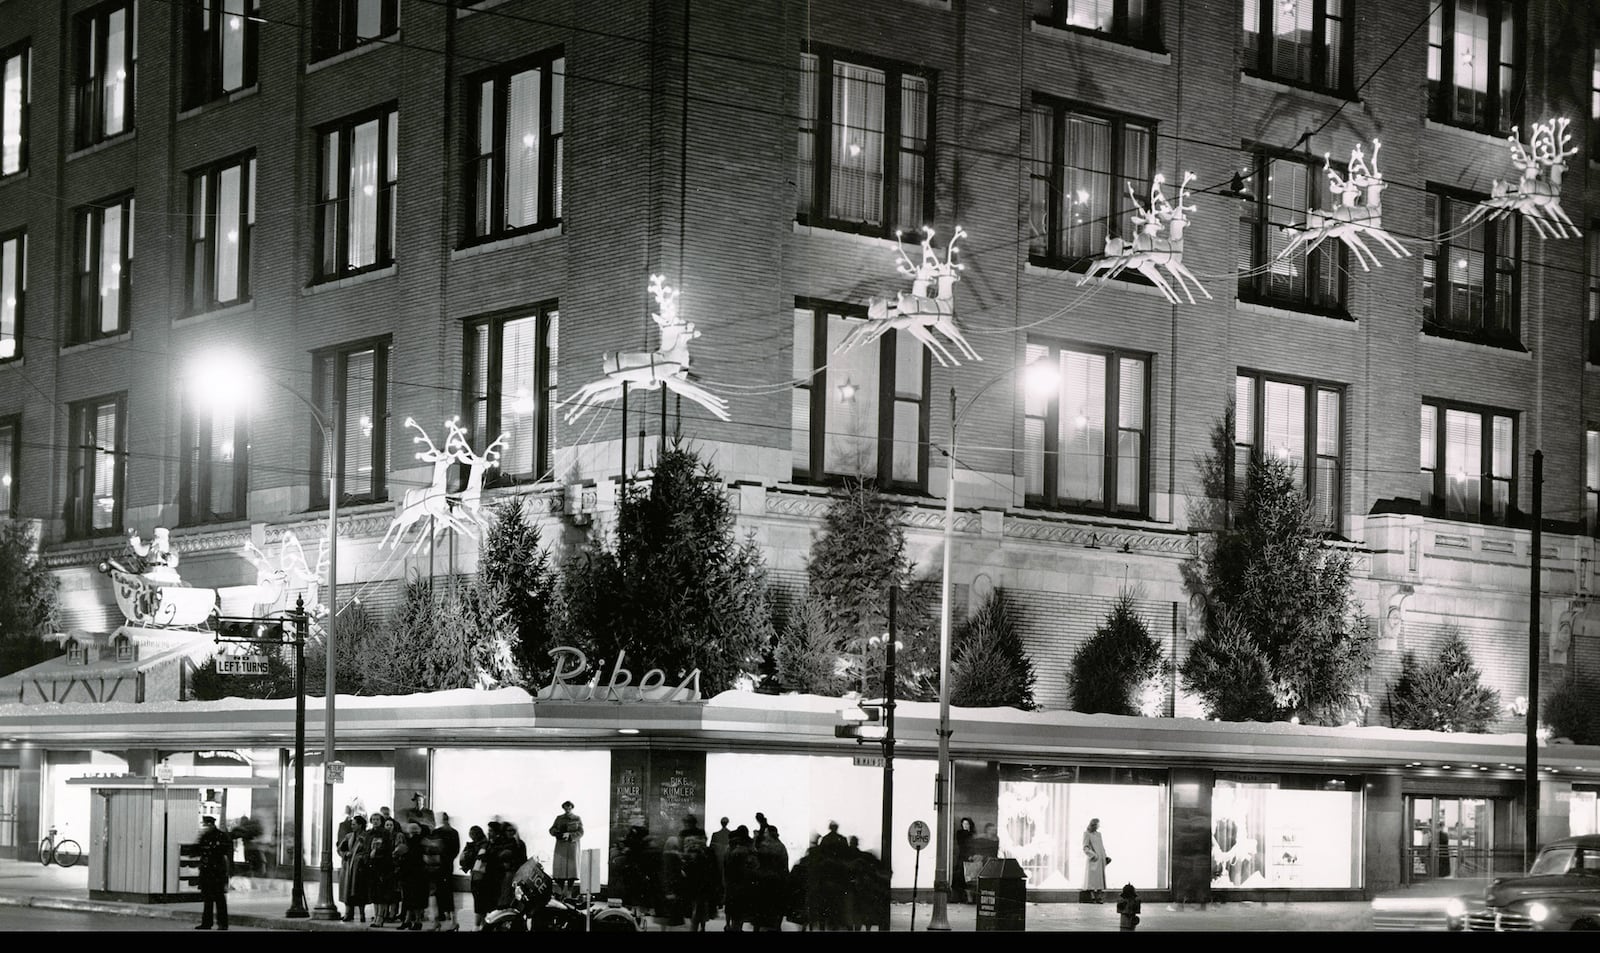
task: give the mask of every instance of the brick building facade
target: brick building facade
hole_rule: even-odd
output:
[[[620,403],[597,406],[569,425],[554,404],[598,375],[603,351],[656,347],[648,276],[663,274],[702,336],[690,347],[701,384],[730,402],[731,422],[652,391],[629,401],[627,469],[649,463],[664,423],[712,458],[781,585],[796,587],[828,487],[852,472],[878,476],[901,500],[919,571],[938,573],[952,401],[961,406],[953,577],[958,597],[1002,586],[1018,605],[1046,707],[1065,705],[1064,665],[1121,589],[1136,586],[1153,632],[1180,658],[1195,628],[1178,566],[1196,550],[1197,463],[1232,397],[1247,403],[1234,455],[1278,451],[1296,459],[1318,511],[1357,554],[1359,594],[1383,639],[1368,690],[1380,699],[1406,649],[1430,656],[1453,623],[1508,701],[1525,686],[1533,451],[1544,451],[1543,622],[1545,684],[1600,679],[1600,628],[1589,619],[1600,445],[1594,242],[1595,55],[1584,8],[1547,3],[1195,2],[679,2],[207,0],[193,3],[0,0],[0,76],[5,84],[0,240],[10,243],[0,344],[0,437],[11,464],[4,496],[16,517],[39,520],[72,627],[102,631],[118,620],[95,564],[131,531],[171,525],[191,584],[249,582],[242,542],[317,537],[324,506],[322,431],[288,389],[260,385],[231,413],[196,409],[178,385],[222,348],[326,409],[343,397],[340,593],[382,607],[408,573],[472,569],[470,540],[380,550],[395,504],[430,481],[403,422],[463,417],[480,449],[494,430],[513,433],[497,494],[521,493],[567,542],[608,525],[625,451]],[[894,230],[929,224],[943,242],[963,227],[956,314],[983,362],[946,368],[903,332],[847,353],[830,346],[879,298],[906,287],[894,270]],[[1192,170],[1185,260],[1211,297],[1175,305],[1140,279],[1077,284],[1107,234],[1130,234],[1126,184],[1143,200],[1156,172],[1170,197]],[[1573,120],[1562,203],[1585,236],[1542,239],[1517,218],[1469,229],[1461,217],[1514,170],[1504,134],[1554,116]],[[1308,208],[1330,205],[1324,156],[1344,175],[1356,145],[1384,176],[1383,223],[1410,253],[1367,269],[1335,240],[1313,253],[1275,257]],[[1032,403],[1009,371],[1042,355],[1065,371],[1056,397]]]

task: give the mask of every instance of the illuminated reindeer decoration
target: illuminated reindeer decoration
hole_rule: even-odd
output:
[[[450,509],[458,519],[470,521],[478,530],[488,530],[491,520],[481,505],[482,490],[488,470],[499,466],[501,451],[506,445],[505,434],[496,438],[481,455],[472,450],[467,431],[453,418],[447,424],[449,432],[445,450],[451,451],[456,459],[468,465],[469,469],[465,485],[459,494],[447,494],[446,499]]]
[[[1188,185],[1195,177],[1194,173],[1186,172],[1180,184],[1177,205],[1170,203],[1163,193],[1164,175],[1158,173],[1153,179],[1148,207],[1140,204],[1130,185],[1128,189],[1130,197],[1139,210],[1131,219],[1138,230],[1131,244],[1118,236],[1107,236],[1103,255],[1093,259],[1086,274],[1076,283],[1080,286],[1097,277],[1104,281],[1130,268],[1144,276],[1174,304],[1182,303],[1171,285],[1159,272],[1158,267],[1166,270],[1192,305],[1196,302],[1189,288],[1190,283],[1208,299],[1212,297],[1182,261],[1185,229],[1189,221],[1187,213],[1197,210],[1195,206],[1184,204]],[[1163,228],[1168,232],[1164,238],[1161,234]]]
[[[1526,150],[1519,140],[1520,131],[1516,126],[1508,138],[1514,166],[1522,173],[1520,180],[1510,182],[1494,181],[1490,198],[1479,203],[1462,219],[1462,227],[1501,218],[1513,212],[1519,213],[1530,222],[1541,239],[1579,237],[1581,233],[1560,204],[1560,191],[1567,158],[1578,153],[1576,148],[1566,148],[1571,140],[1566,117],[1535,124]]]
[[[407,531],[414,525],[428,518],[433,518],[434,533],[422,532],[409,551],[415,553],[433,534],[451,530],[476,538],[481,524],[476,514],[458,516],[456,511],[461,495],[448,493],[447,486],[450,468],[458,461],[473,463],[462,455],[457,446],[466,444],[455,417],[446,423],[451,433],[444,449],[436,447],[427,434],[413,418],[407,417],[404,425],[417,431],[412,443],[426,444],[427,449],[416,454],[416,459],[434,464],[429,485],[408,489],[397,507],[396,516],[379,544],[380,550],[393,539],[392,548],[398,548]],[[484,469],[493,465],[488,454],[498,461],[496,446],[504,444],[501,437],[481,459]],[[481,491],[482,477],[480,472],[477,485]]]
[[[947,247],[945,258],[941,261],[933,247],[934,229],[924,226],[921,263],[914,262],[906,253],[903,240],[897,250],[897,272],[912,279],[911,292],[898,292],[895,302],[873,299],[869,305],[867,320],[853,329],[834,350],[838,353],[875,341],[891,330],[904,330],[929,348],[942,366],[959,365],[960,361],[930,332],[936,331],[952,343],[962,356],[973,361],[983,360],[970,346],[956,323],[954,312],[953,286],[964,266],[955,263],[956,243],[968,234],[956,226]]]
[[[308,611],[313,619],[326,615],[326,607],[318,603],[320,584],[325,575],[329,554],[329,544],[326,536],[320,538],[316,565],[308,564],[302,545],[293,532],[286,532],[280,542],[276,562],[252,543],[246,542],[243,553],[257,570],[257,582],[252,586],[228,587],[218,590],[224,616],[249,616],[262,617],[291,608],[287,597],[293,589],[304,588]]]
[[[1352,148],[1348,177],[1341,176],[1331,165],[1331,155],[1325,153],[1325,168],[1331,191],[1340,199],[1332,210],[1309,210],[1305,226],[1283,226],[1299,232],[1275,257],[1280,260],[1304,246],[1303,251],[1308,254],[1329,238],[1341,239],[1353,252],[1363,271],[1382,266],[1377,256],[1365,242],[1363,236],[1370,238],[1397,257],[1410,257],[1412,253],[1382,227],[1381,194],[1387,186],[1375,163],[1382,143],[1375,140],[1369,168],[1360,143]]]
[[[609,352],[603,355],[602,366],[605,377],[582,386],[562,403],[569,407],[565,421],[573,424],[591,405],[616,399],[622,395],[624,383],[645,390],[655,390],[663,386],[700,404],[721,420],[730,420],[726,401],[690,381],[688,342],[701,336],[694,323],[682,321],[678,311],[678,290],[664,284],[663,275],[652,275],[649,290],[656,299],[658,310],[650,316],[661,331],[661,346],[656,351],[623,351]]]

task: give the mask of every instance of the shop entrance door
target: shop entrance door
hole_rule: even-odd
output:
[[[1413,796],[1407,796],[1407,816],[1410,821],[1405,866],[1407,883],[1437,879],[1474,879],[1488,876],[1493,868],[1495,799],[1460,797]]]

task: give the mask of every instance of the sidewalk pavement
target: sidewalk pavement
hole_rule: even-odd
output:
[[[1237,902],[1183,905],[1145,902],[1139,932],[1365,932],[1373,929],[1372,903],[1364,901],[1332,902],[1299,901]],[[0,860],[0,904],[200,922],[200,902],[149,904],[89,899],[87,866],[68,869],[12,860]],[[290,897],[288,881],[236,878],[228,899],[230,925],[284,930],[377,932],[360,923],[286,918]],[[1026,904],[1025,927],[1029,932],[1118,931],[1120,922],[1110,893],[1104,905],[1068,903]],[[919,896],[912,925],[912,904],[896,903],[891,910],[892,931],[926,930],[932,907],[924,896]],[[946,912],[952,932],[975,931],[976,906],[951,903]],[[471,894],[457,894],[458,915],[464,929],[472,928]],[[309,880],[305,886],[307,907],[315,907],[318,885]],[[646,924],[647,931],[686,931],[686,927],[667,927],[653,920]],[[709,922],[708,931],[722,932],[723,920]],[[799,931],[796,925],[785,922],[785,931]],[[1437,888],[1416,896],[1445,893]]]

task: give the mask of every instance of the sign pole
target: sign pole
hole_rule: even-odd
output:
[[[912,822],[907,832],[908,842],[915,852],[912,898],[910,921],[908,928],[909,932],[914,932],[917,901],[917,884],[920,868],[920,852],[930,844],[931,833],[927,824],[920,820]]]

